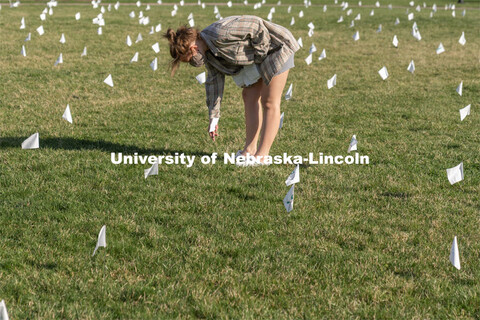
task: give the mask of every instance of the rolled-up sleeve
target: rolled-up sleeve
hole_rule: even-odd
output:
[[[220,111],[221,101],[223,97],[224,85],[225,79],[225,75],[217,70],[213,66],[208,63],[205,63],[206,68],[208,73],[207,78],[205,83],[206,97],[206,103],[209,110],[209,119],[216,118],[220,118]]]

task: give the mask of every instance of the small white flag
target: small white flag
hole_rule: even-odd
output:
[[[113,80],[111,75],[110,73],[104,81],[104,83],[112,87],[114,86]]]
[[[463,166],[463,162],[460,163],[460,164],[452,168],[446,169],[447,173],[447,177],[449,181],[451,184],[452,185],[463,180],[464,178]]]
[[[162,28],[161,29],[161,24],[159,24],[155,26],[155,32],[160,32]]]
[[[357,145],[358,143],[356,139],[356,135],[353,135],[350,143],[348,149],[348,153],[350,153],[352,151],[356,151],[357,149]]]
[[[379,73],[379,74],[383,80],[386,80],[387,79],[389,75],[386,67],[385,66],[377,72]]]
[[[210,124],[209,131],[210,132],[214,132],[219,121],[219,118],[212,118],[212,120]]]
[[[463,46],[466,44],[466,41],[464,32],[462,32],[462,34],[458,42]]]
[[[135,44],[136,43],[137,43],[143,40],[141,33],[138,34]]]
[[[326,58],[326,53],[325,49],[323,49],[318,59],[318,60],[322,60]]]
[[[302,18],[304,15],[303,11],[300,11],[299,14],[299,18]]]
[[[343,16],[339,16],[341,17],[337,20],[337,23],[340,23],[344,21],[344,20]]]
[[[75,18],[77,21],[80,20],[81,16],[80,12],[78,12],[75,14]]]
[[[158,157],[156,161],[150,168],[144,170],[144,176],[146,180],[148,176],[157,175],[158,175]]]
[[[135,18],[135,12],[133,11],[131,11],[129,15],[130,17],[131,18]]]
[[[136,52],[130,61],[130,63],[137,62],[138,62],[138,54],[140,53]]]
[[[305,60],[306,64],[309,65],[312,63],[312,54],[309,54]]]
[[[326,12],[327,10],[327,5],[324,5],[323,8],[323,12]]]
[[[380,7],[380,4],[378,0],[375,4],[376,7]]]
[[[41,26],[39,26],[36,30],[41,37],[44,33],[44,29],[42,24]]]
[[[31,39],[31,33],[29,33],[24,41],[30,41]]]
[[[380,24],[376,32],[379,33],[382,31],[382,25]]]
[[[316,46],[315,46],[313,42],[309,50],[309,52],[310,54],[316,52],[317,50]]]
[[[155,71],[156,71],[158,67],[158,61],[156,57],[155,58],[151,63],[150,66],[154,72]]]
[[[334,76],[328,80],[327,81],[327,88],[330,89],[336,85],[336,82],[337,76],[335,73]]]
[[[315,27],[313,23],[311,22],[307,25],[309,28],[310,29],[314,29]]]
[[[59,56],[54,64],[54,66],[58,66],[56,65],[61,64],[63,63],[63,56],[61,52]]]
[[[470,115],[471,105],[472,104],[470,104],[465,107],[459,110],[460,114],[461,121],[463,121],[467,115]]]
[[[38,132],[32,135],[22,142],[22,149],[35,149],[39,148],[39,134]]]
[[[374,10],[372,9],[370,13],[370,16],[374,16]]]
[[[288,213],[289,212],[293,210],[294,194],[294,188],[295,184],[293,184],[283,200],[284,205]]]
[[[232,1],[228,1],[227,4],[228,7],[232,7]]]
[[[40,19],[43,21],[47,20],[46,19],[46,15],[47,14],[44,13],[40,14]]]
[[[83,51],[81,55],[81,57],[88,55],[87,54],[87,47],[85,46]]]
[[[59,41],[59,42],[63,44],[67,42],[66,41],[64,34],[62,33],[61,37]]]
[[[26,50],[24,45],[22,45],[21,54],[22,56],[26,57]]]
[[[156,43],[153,45],[152,44],[152,49],[153,49],[155,53],[159,53],[160,49],[159,47],[159,43],[158,42]]]
[[[104,225],[101,229],[99,233],[97,242],[96,246],[92,255],[92,257],[94,256],[96,252],[99,247],[106,247],[106,226]]]
[[[461,96],[462,96],[463,86],[463,81],[461,81],[461,82],[457,88],[456,87],[456,92]]]
[[[188,22],[190,26],[190,27],[194,27],[195,26],[194,19],[189,19]]]
[[[293,26],[295,24],[295,20],[294,17],[292,17],[290,25]]]
[[[62,116],[62,118],[66,120],[67,121],[72,124],[73,122],[72,116],[70,110],[69,104],[67,104],[67,106]]]
[[[103,34],[102,27],[99,27],[97,30],[97,34],[100,35],[102,35]]]
[[[408,20],[410,21],[414,19],[414,13],[409,13],[408,16]]]
[[[287,178],[285,182],[287,187],[288,186],[289,186],[296,183],[300,182],[299,166],[297,163],[297,165],[290,175]]]
[[[132,46],[132,41],[129,35],[127,35],[126,42],[127,46],[130,46],[128,47]]]
[[[284,118],[284,113],[283,111],[280,117],[280,121],[279,128],[280,130],[283,126]]]
[[[204,84],[206,81],[206,74],[207,73],[203,72],[202,73],[198,75],[195,77],[196,79],[199,83],[200,84]]]
[[[25,22],[25,18],[23,17],[22,16],[20,29],[22,30],[26,28]]]
[[[436,50],[437,55],[438,54],[442,54],[441,53],[445,52],[445,51],[444,47],[442,43],[441,42],[439,46]]]
[[[285,96],[285,100],[290,100],[292,96],[293,87],[293,83],[291,83],[289,87]]]
[[[460,263],[458,246],[457,242],[457,238],[455,235],[454,237],[450,253],[450,255],[449,259],[453,266],[459,270],[461,269]]]
[[[353,36],[354,41],[358,41],[360,38],[359,31],[356,31],[354,35]]]
[[[398,48],[398,39],[396,35],[395,34],[392,42],[392,43],[394,47]]]
[[[415,70],[415,67],[414,62],[412,59],[408,66],[407,70],[413,74]]]
[[[299,46],[303,48],[303,42],[301,36],[297,41],[299,45]]]
[[[397,17],[394,24],[397,25],[400,23],[399,17],[398,19]]]
[[[9,318],[5,302],[3,301],[5,300],[1,300],[0,303],[0,319],[5,320],[9,320]]]

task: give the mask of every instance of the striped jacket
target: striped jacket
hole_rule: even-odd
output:
[[[209,109],[209,118],[220,117],[220,106],[223,95],[225,75],[235,75],[246,65],[255,63],[259,65],[260,75],[267,86],[272,79],[291,55],[299,49],[299,45],[288,29],[255,16],[243,15],[245,16],[233,16],[222,19],[212,24],[201,31],[200,35],[210,49],[205,52],[205,63],[208,73],[205,85],[206,93],[206,102]]]

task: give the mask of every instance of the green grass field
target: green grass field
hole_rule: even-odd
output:
[[[203,86],[198,84],[194,76],[205,70],[183,65],[174,78],[169,77],[167,44],[159,33],[149,35],[150,27],[162,23],[162,31],[186,22],[191,11],[200,30],[215,21],[213,7],[181,6],[176,17],[169,16],[173,6],[154,6],[144,14],[150,16],[150,26],[141,26],[127,15],[137,7],[121,5],[119,11],[105,12],[106,25],[100,37],[92,20],[100,11],[85,5],[59,5],[43,23],[38,17],[45,6],[23,4],[14,10],[3,4],[0,15],[0,300],[4,299],[11,319],[319,319],[480,319],[480,164],[479,160],[480,40],[480,13],[478,2],[466,2],[466,17],[461,16],[464,7],[457,4],[456,18],[443,8],[449,1],[436,1],[439,11],[430,19],[432,0],[420,13],[411,8],[423,39],[419,42],[410,35],[413,22],[406,19],[407,1],[382,1],[374,16],[368,16],[376,1],[366,0],[349,16],[330,0],[325,14],[319,2],[307,9],[297,4],[288,15],[286,5],[278,6],[272,21],[285,26],[304,41],[304,48],[298,52],[285,89],[293,82],[293,99],[281,103],[286,120],[272,148],[272,154],[306,155],[311,152],[345,156],[352,135],[356,133],[359,153],[370,157],[370,165],[303,165],[300,169],[301,182],[296,185],[294,210],[287,214],[282,201],[289,188],[283,183],[294,167],[290,165],[243,168],[225,164],[203,165],[197,159],[192,169],[181,165],[159,165],[159,175],[144,179],[143,171],[151,165],[115,165],[110,162],[111,153],[151,155],[182,153],[196,156],[234,152],[243,147],[245,133],[241,92],[228,77],[220,122],[220,136],[214,144],[207,136],[208,117]],[[221,15],[254,14],[266,18],[271,5],[254,11],[252,0],[248,6],[219,6]],[[453,185],[448,182],[445,170],[464,161],[465,180]],[[453,236],[457,235],[462,269],[456,270],[448,261]],[[40,149],[21,150],[21,142],[37,131],[40,135]],[[107,245],[91,257],[101,225],[107,225]],[[309,67],[304,60],[313,41],[318,49]],[[68,102],[73,113],[73,126],[61,118]],[[472,103],[472,113],[461,123],[458,110]],[[128,48],[124,41],[129,34],[134,42],[139,32],[145,40]],[[376,72],[385,65],[391,76],[384,82]],[[326,81],[337,73],[337,86],[328,91]],[[148,65],[157,56],[160,67],[154,73]],[[115,85],[112,89],[102,82],[111,73]],[[413,58],[417,70],[413,75],[405,69]],[[317,27],[312,38],[307,36],[309,21]],[[439,56],[434,52],[441,41],[447,50]],[[362,16],[353,29],[348,26],[358,12]],[[156,55],[150,47],[158,40],[162,50]],[[454,92],[461,80],[464,84],[463,97]],[[463,30],[467,41],[464,47],[457,42]],[[400,42],[398,50],[390,44],[395,34]],[[316,60],[324,47],[328,57],[323,61]],[[54,63],[61,52],[65,63],[55,67]],[[42,24],[46,33],[40,37],[34,30]],[[21,17],[26,19],[26,30],[19,30]],[[358,30],[362,39],[354,43],[352,36]],[[139,63],[129,63],[138,50]],[[82,12],[81,21],[74,21],[75,12]],[[89,55],[79,57],[85,45]],[[62,32],[67,44],[58,43]],[[28,56],[19,55],[23,44]],[[33,40],[23,42],[30,31]],[[388,3],[404,7],[385,8]],[[302,8],[306,17],[297,17]],[[336,23],[341,14],[346,21]],[[384,31],[375,33],[380,23]],[[297,23],[290,27],[292,15]]]

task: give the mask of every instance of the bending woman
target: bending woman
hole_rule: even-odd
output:
[[[291,33],[286,28],[254,16],[243,15],[227,17],[212,24],[201,31],[195,28],[180,27],[176,32],[169,28],[164,36],[169,42],[172,59],[171,64],[171,74],[174,75],[181,62],[188,62],[193,66],[198,67],[205,65],[208,73],[205,85],[206,91],[206,101],[209,111],[210,124],[212,119],[220,117],[220,106],[223,95],[225,75],[232,76],[236,84],[243,89],[242,95],[245,108],[246,138],[243,150],[239,150],[236,154],[245,156],[254,155],[257,164],[264,164],[264,156],[268,155],[279,128],[281,96],[286,83],[289,69],[293,67],[294,53],[299,49],[299,45]],[[218,134],[218,124],[214,131],[209,133],[213,141]]]

